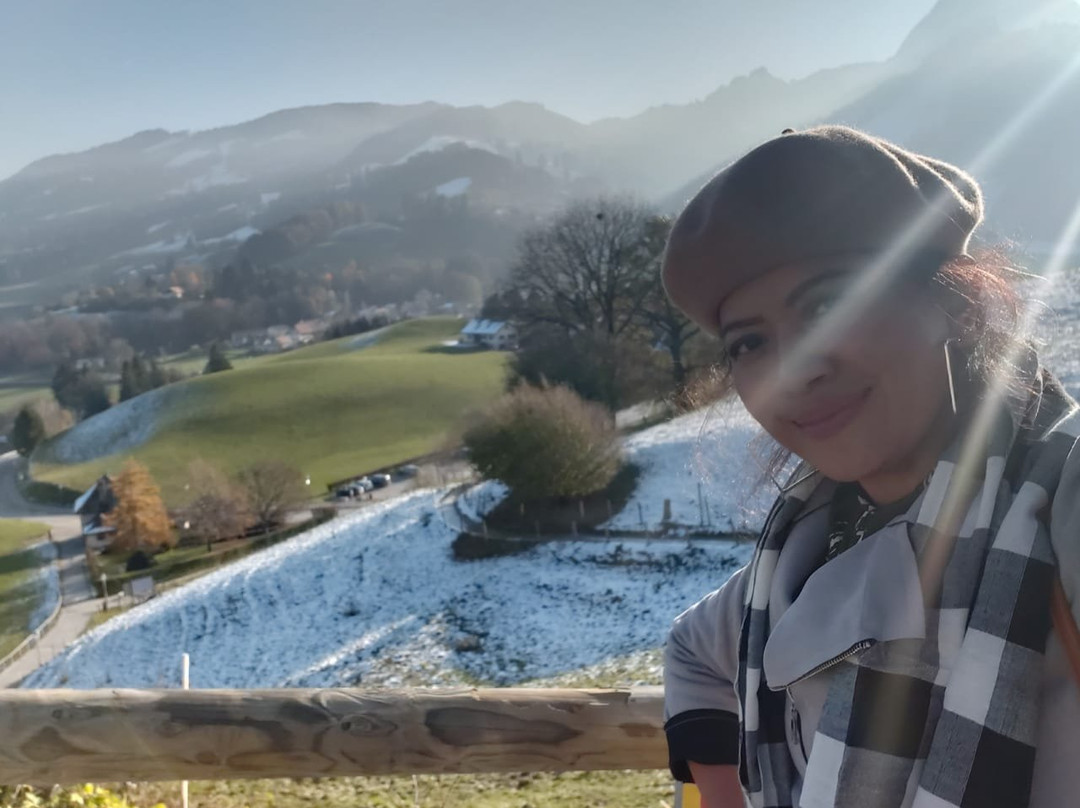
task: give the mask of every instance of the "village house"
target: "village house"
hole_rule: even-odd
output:
[[[107,475],[103,475],[74,502],[73,512],[80,517],[82,535],[91,549],[101,550],[108,544],[109,536],[115,529],[105,524],[105,516],[115,508],[116,500],[111,481]]]
[[[483,347],[494,350],[514,350],[517,346],[517,334],[516,329],[510,322],[495,320],[473,319],[468,322],[459,334],[459,343],[466,346]]]

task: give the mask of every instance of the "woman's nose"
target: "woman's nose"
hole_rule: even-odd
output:
[[[781,341],[777,371],[777,392],[781,394],[788,393],[799,393],[814,386],[829,375],[832,369],[832,364],[827,353],[818,346],[810,345],[802,333],[790,339]]]

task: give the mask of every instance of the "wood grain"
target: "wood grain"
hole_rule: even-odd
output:
[[[292,689],[262,690],[74,690],[0,691],[0,783],[60,784],[86,782],[229,779],[439,773],[510,772],[664,768],[666,763],[660,687],[627,690],[505,689],[428,690]]]

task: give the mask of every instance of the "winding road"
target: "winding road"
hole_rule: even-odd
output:
[[[0,456],[0,518],[18,518],[44,523],[50,527],[52,539],[57,548],[62,604],[61,616],[42,637],[37,649],[26,654],[9,667],[0,672],[0,687],[11,687],[42,663],[50,659],[82,633],[94,611],[101,608],[101,599],[95,599],[88,575],[79,520],[69,509],[52,507],[29,502],[20,494],[17,478],[22,471],[23,461],[14,451]]]

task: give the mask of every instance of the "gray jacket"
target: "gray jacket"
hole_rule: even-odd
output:
[[[846,648],[865,636],[895,640],[925,630],[912,624],[913,604],[922,597],[916,570],[904,563],[912,554],[893,552],[894,543],[908,540],[903,516],[859,545],[812,574],[836,576],[838,586],[813,587],[814,598],[796,598],[825,550],[827,519],[826,496],[809,503],[794,525],[778,560],[770,600],[770,621],[774,628],[764,649],[765,675],[772,688],[787,690],[790,713],[786,729],[791,756],[802,774],[828,689],[831,672],[810,674],[833,648]],[[673,772],[678,779],[689,780],[688,759],[704,763],[738,763],[738,702],[734,686],[738,671],[738,646],[746,594],[746,568],[676,618],[665,648],[665,719]],[[1042,682],[1042,696],[1031,808],[1056,808],[1080,803],[1080,693],[1057,636],[1050,634]],[[1051,535],[1075,617],[1080,585],[1080,498],[1067,492],[1080,490],[1080,460],[1066,466],[1051,514]]]

